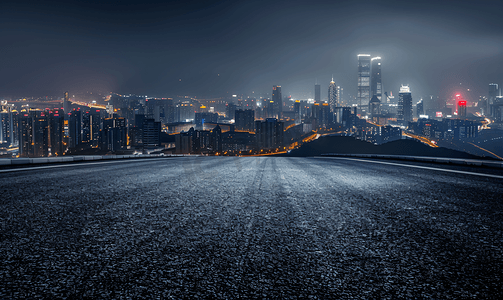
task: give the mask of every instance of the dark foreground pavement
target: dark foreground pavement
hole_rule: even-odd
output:
[[[201,157],[119,162],[0,173],[0,298],[213,298],[229,299],[244,298],[286,299],[375,298],[498,298],[502,296],[503,252],[503,179],[340,159],[263,157],[257,158]]]

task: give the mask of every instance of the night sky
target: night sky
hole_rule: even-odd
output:
[[[414,99],[430,93],[445,97],[454,91],[470,89],[472,99],[487,93],[487,84],[494,82],[503,85],[503,1],[218,1],[124,1],[0,1],[0,97],[58,95],[67,90],[73,93],[91,91],[145,94],[155,96],[188,95],[202,97],[222,96],[226,94],[271,93],[272,85],[282,85],[284,94],[303,99],[313,97],[316,79],[322,86],[322,97],[326,97],[330,76],[349,94],[356,95],[357,53],[369,53],[383,58],[383,89],[397,94],[400,84],[410,84]]]

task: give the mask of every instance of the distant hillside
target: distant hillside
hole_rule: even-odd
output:
[[[299,156],[297,157],[314,156],[330,153],[349,154],[374,154],[397,155],[421,156],[475,159],[481,158],[464,152],[443,148],[433,148],[414,140],[398,140],[380,145],[376,145],[350,137],[338,136],[327,136],[303,145],[299,148],[291,151],[288,156]]]

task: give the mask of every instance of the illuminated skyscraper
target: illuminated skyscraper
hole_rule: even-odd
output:
[[[281,86],[273,86],[272,98],[274,110],[274,115],[277,115],[278,120],[280,117],[281,119],[282,109],[282,105],[283,107],[282,101]]]
[[[371,115],[372,118],[378,118],[381,113],[381,103],[377,96],[378,95],[373,95],[369,103],[369,111]]]
[[[302,115],[301,112],[301,105],[300,100],[296,100],[294,104],[295,122],[295,124],[300,124],[301,122]]]
[[[378,100],[382,102],[382,89],[381,68],[381,57],[375,57],[371,59],[371,82],[370,80],[371,88],[371,92],[370,97],[376,95]]]
[[[466,113],[467,101],[461,98],[461,99],[457,101],[458,109],[458,118],[466,118]]]
[[[81,144],[82,142],[82,115],[80,110],[73,110],[73,111],[69,113],[64,113],[68,116],[69,120],[69,148],[74,148]]]
[[[315,95],[314,99],[316,102],[320,102],[321,100],[321,88],[320,84],[315,84]]]
[[[422,99],[417,103],[416,108],[417,106],[417,112],[416,114],[419,119],[421,115],[424,115],[424,106],[423,99]]]
[[[409,86],[401,86],[400,88],[398,104],[397,115],[397,122],[405,126],[408,126],[408,123],[412,121],[412,99],[410,90]]]
[[[490,84],[489,85],[489,89],[487,105],[488,106],[486,109],[489,113],[490,111],[490,115],[494,117],[495,114],[494,107],[493,105],[495,100],[498,95],[499,90],[498,88],[498,84],[492,83]]]
[[[40,111],[31,112],[33,120],[33,141],[32,139],[33,147],[33,157],[48,157],[49,133],[49,128],[48,119],[45,112]]]
[[[68,92],[65,92],[64,95],[63,105],[63,109],[65,113],[65,118],[66,120],[69,115],[68,115],[70,112],[70,107],[69,96]]]
[[[48,118],[49,122],[49,143],[51,150],[51,156],[59,156],[63,155],[65,149],[64,148],[63,139],[64,141],[64,113],[61,109],[56,109],[51,111]]]
[[[370,98],[370,63],[371,59],[369,54],[358,54],[358,85],[357,102],[361,109],[362,103],[365,104],[369,102]]]
[[[18,119],[19,123],[18,127],[19,129],[19,157],[33,157],[34,148],[33,131],[33,121],[32,117],[29,112],[21,112]]]
[[[338,106],[337,89],[337,87],[332,77],[332,80],[329,85],[328,92],[328,102],[330,109],[330,111],[334,112],[336,107]]]
[[[498,88],[498,84],[492,83],[490,84],[489,85],[489,99],[490,103],[492,103],[498,94],[499,89]]]
[[[0,144],[6,144],[10,146],[14,144],[14,117],[12,111],[12,106],[8,105],[6,100],[0,103]]]

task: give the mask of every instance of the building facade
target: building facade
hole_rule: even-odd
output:
[[[370,83],[371,87],[370,92],[370,97],[374,96],[375,95],[379,101],[382,101],[382,88],[381,67],[381,57],[373,57],[371,60],[371,78]]]
[[[337,91],[337,87],[332,77],[332,81],[329,83],[328,94],[328,102],[330,109],[330,111],[334,112],[336,107],[340,105],[338,105]]]
[[[411,92],[409,86],[403,86],[403,84],[400,88],[398,103],[397,112],[397,122],[400,124],[404,126],[408,126],[409,125],[407,124],[413,120],[412,107],[412,99]]]
[[[357,103],[361,109],[361,106],[369,102],[370,98],[370,67],[371,59],[369,54],[358,54],[358,84],[357,99]]]

